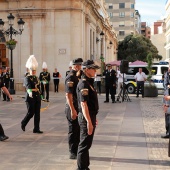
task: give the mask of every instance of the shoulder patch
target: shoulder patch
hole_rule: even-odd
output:
[[[69,87],[73,87],[74,83],[75,82],[69,81],[67,82],[68,86]]]
[[[87,96],[88,94],[88,89],[83,89],[82,88],[81,93],[83,96]]]

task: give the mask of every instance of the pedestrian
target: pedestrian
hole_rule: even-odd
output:
[[[164,70],[163,74],[162,75],[162,80],[163,84],[162,82],[164,88],[165,88],[164,81],[165,75],[167,71],[168,70]]]
[[[61,76],[57,69],[56,67],[53,73],[54,89],[54,92],[58,92],[59,84],[59,83]]]
[[[80,135],[80,130],[79,128],[77,116],[78,116],[78,106],[76,90],[77,85],[79,80],[76,74],[81,68],[82,62],[83,62],[82,58],[77,58],[72,61],[72,69],[65,79],[65,87],[66,99],[66,103],[65,112],[68,123],[68,140],[70,156],[69,158],[72,159],[76,159],[77,157],[77,152]]]
[[[168,139],[169,139],[170,135],[169,131],[170,133],[170,96],[169,95],[165,95],[163,98],[163,108],[165,115],[165,121],[166,135],[161,136],[161,138]]]
[[[166,134],[160,137],[163,138],[169,138],[170,134],[170,114],[169,112],[166,112],[165,107],[169,106],[168,105],[170,106],[170,101],[168,100],[167,102],[167,98],[169,98],[165,96],[170,96],[170,67],[169,67],[167,72],[165,73],[164,78],[164,92],[163,105],[165,116],[165,126]],[[168,111],[168,109],[166,110]]]
[[[69,74],[72,69],[72,66],[69,66],[69,70],[67,71],[66,72],[66,76]]]
[[[137,83],[137,96],[135,97],[139,97],[139,90],[141,90],[142,98],[144,98],[144,82],[145,82],[147,77],[145,73],[143,71],[142,73],[142,68],[139,68],[139,72],[137,72],[135,76],[134,76]]]
[[[40,87],[40,81],[38,77],[36,76],[36,72],[38,65],[36,58],[35,59],[34,55],[31,55],[28,59],[26,63],[26,67],[29,69],[29,73],[25,78],[26,95],[25,100],[27,108],[27,113],[23,120],[21,122],[21,128],[24,132],[27,124],[34,115],[34,126],[33,133],[37,133],[40,134],[44,132],[40,131],[40,112],[41,104]]]
[[[94,82],[98,93],[99,93],[100,96],[101,92],[101,74],[97,74],[96,72]]]
[[[4,84],[7,89],[9,88],[10,76],[8,72],[7,73],[7,68],[4,68],[3,74],[3,78]],[[9,97],[7,97],[9,96],[4,93],[3,94],[3,101],[10,101]]]
[[[5,86],[3,81],[3,77],[1,75],[0,78],[0,87],[3,91],[9,98],[11,100],[12,100],[12,96],[10,94],[8,90]],[[1,124],[0,125],[0,141],[3,141],[9,138],[9,137],[5,135],[4,130]],[[2,72],[2,68],[0,68],[0,72]]]
[[[47,102],[49,102],[49,84],[51,77],[50,79],[50,74],[47,70],[47,66],[46,62],[43,62],[42,69],[43,67],[43,72],[40,73],[39,77],[41,84],[41,95],[43,96],[43,100],[44,100]],[[45,99],[45,91],[46,93],[46,100]]]
[[[105,99],[104,103],[108,103],[109,101],[109,93],[110,93],[112,101],[112,103],[116,103],[115,99],[116,89],[116,71],[112,69],[112,65],[110,64],[105,65],[107,66],[107,69],[103,72],[103,76],[105,76],[105,83],[106,97],[106,101]]]
[[[123,89],[123,82],[126,76],[126,74],[125,73],[121,73],[119,67],[117,69],[117,79],[118,89],[117,87],[118,91],[117,89],[118,95],[120,93],[121,89],[122,87]],[[123,76],[123,74],[124,74],[124,75]]]
[[[84,75],[84,76],[79,82],[77,86],[77,94],[79,110],[78,119],[79,124],[80,128],[80,141],[78,146],[77,161],[77,166],[78,166],[77,170],[89,170],[90,161],[89,154],[89,149],[91,148],[92,144],[97,121],[96,118],[99,108],[97,93],[94,87],[94,78],[96,71],[96,69],[99,69],[99,66],[95,65],[93,61],[94,60],[88,60],[82,64],[85,66]]]

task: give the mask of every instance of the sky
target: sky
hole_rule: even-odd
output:
[[[151,25],[158,20],[162,19],[165,14],[165,5],[167,0],[136,0],[136,4],[135,9],[138,10],[141,16],[141,21],[143,22],[147,22],[149,26],[150,25]]]

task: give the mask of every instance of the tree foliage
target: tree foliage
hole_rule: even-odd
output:
[[[138,60],[146,62],[147,60],[147,56],[151,51],[152,55],[152,59],[162,60],[162,56],[158,55],[158,51],[156,47],[152,44],[151,40],[147,38],[142,35],[131,35],[133,34],[126,36],[123,41],[119,41],[118,50],[118,60],[123,60],[123,59],[127,60],[131,62]]]

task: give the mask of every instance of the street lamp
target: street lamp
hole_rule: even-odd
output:
[[[8,19],[9,28],[7,30],[3,30],[4,23],[2,19],[0,19],[0,29],[4,35],[7,35],[10,39],[10,40],[14,39],[12,37],[14,34],[15,36],[19,34],[20,35],[21,35],[23,30],[24,30],[24,23],[25,23],[22,19],[22,18],[19,19],[17,23],[18,23],[18,27],[19,31],[18,31],[13,28],[14,22],[14,18],[15,18],[12,14],[11,12],[7,17]],[[10,50],[11,63],[9,64],[11,64],[10,69],[10,90],[9,90],[11,94],[15,94],[14,86],[13,71],[13,50],[15,47],[9,45],[9,46],[6,47]]]

